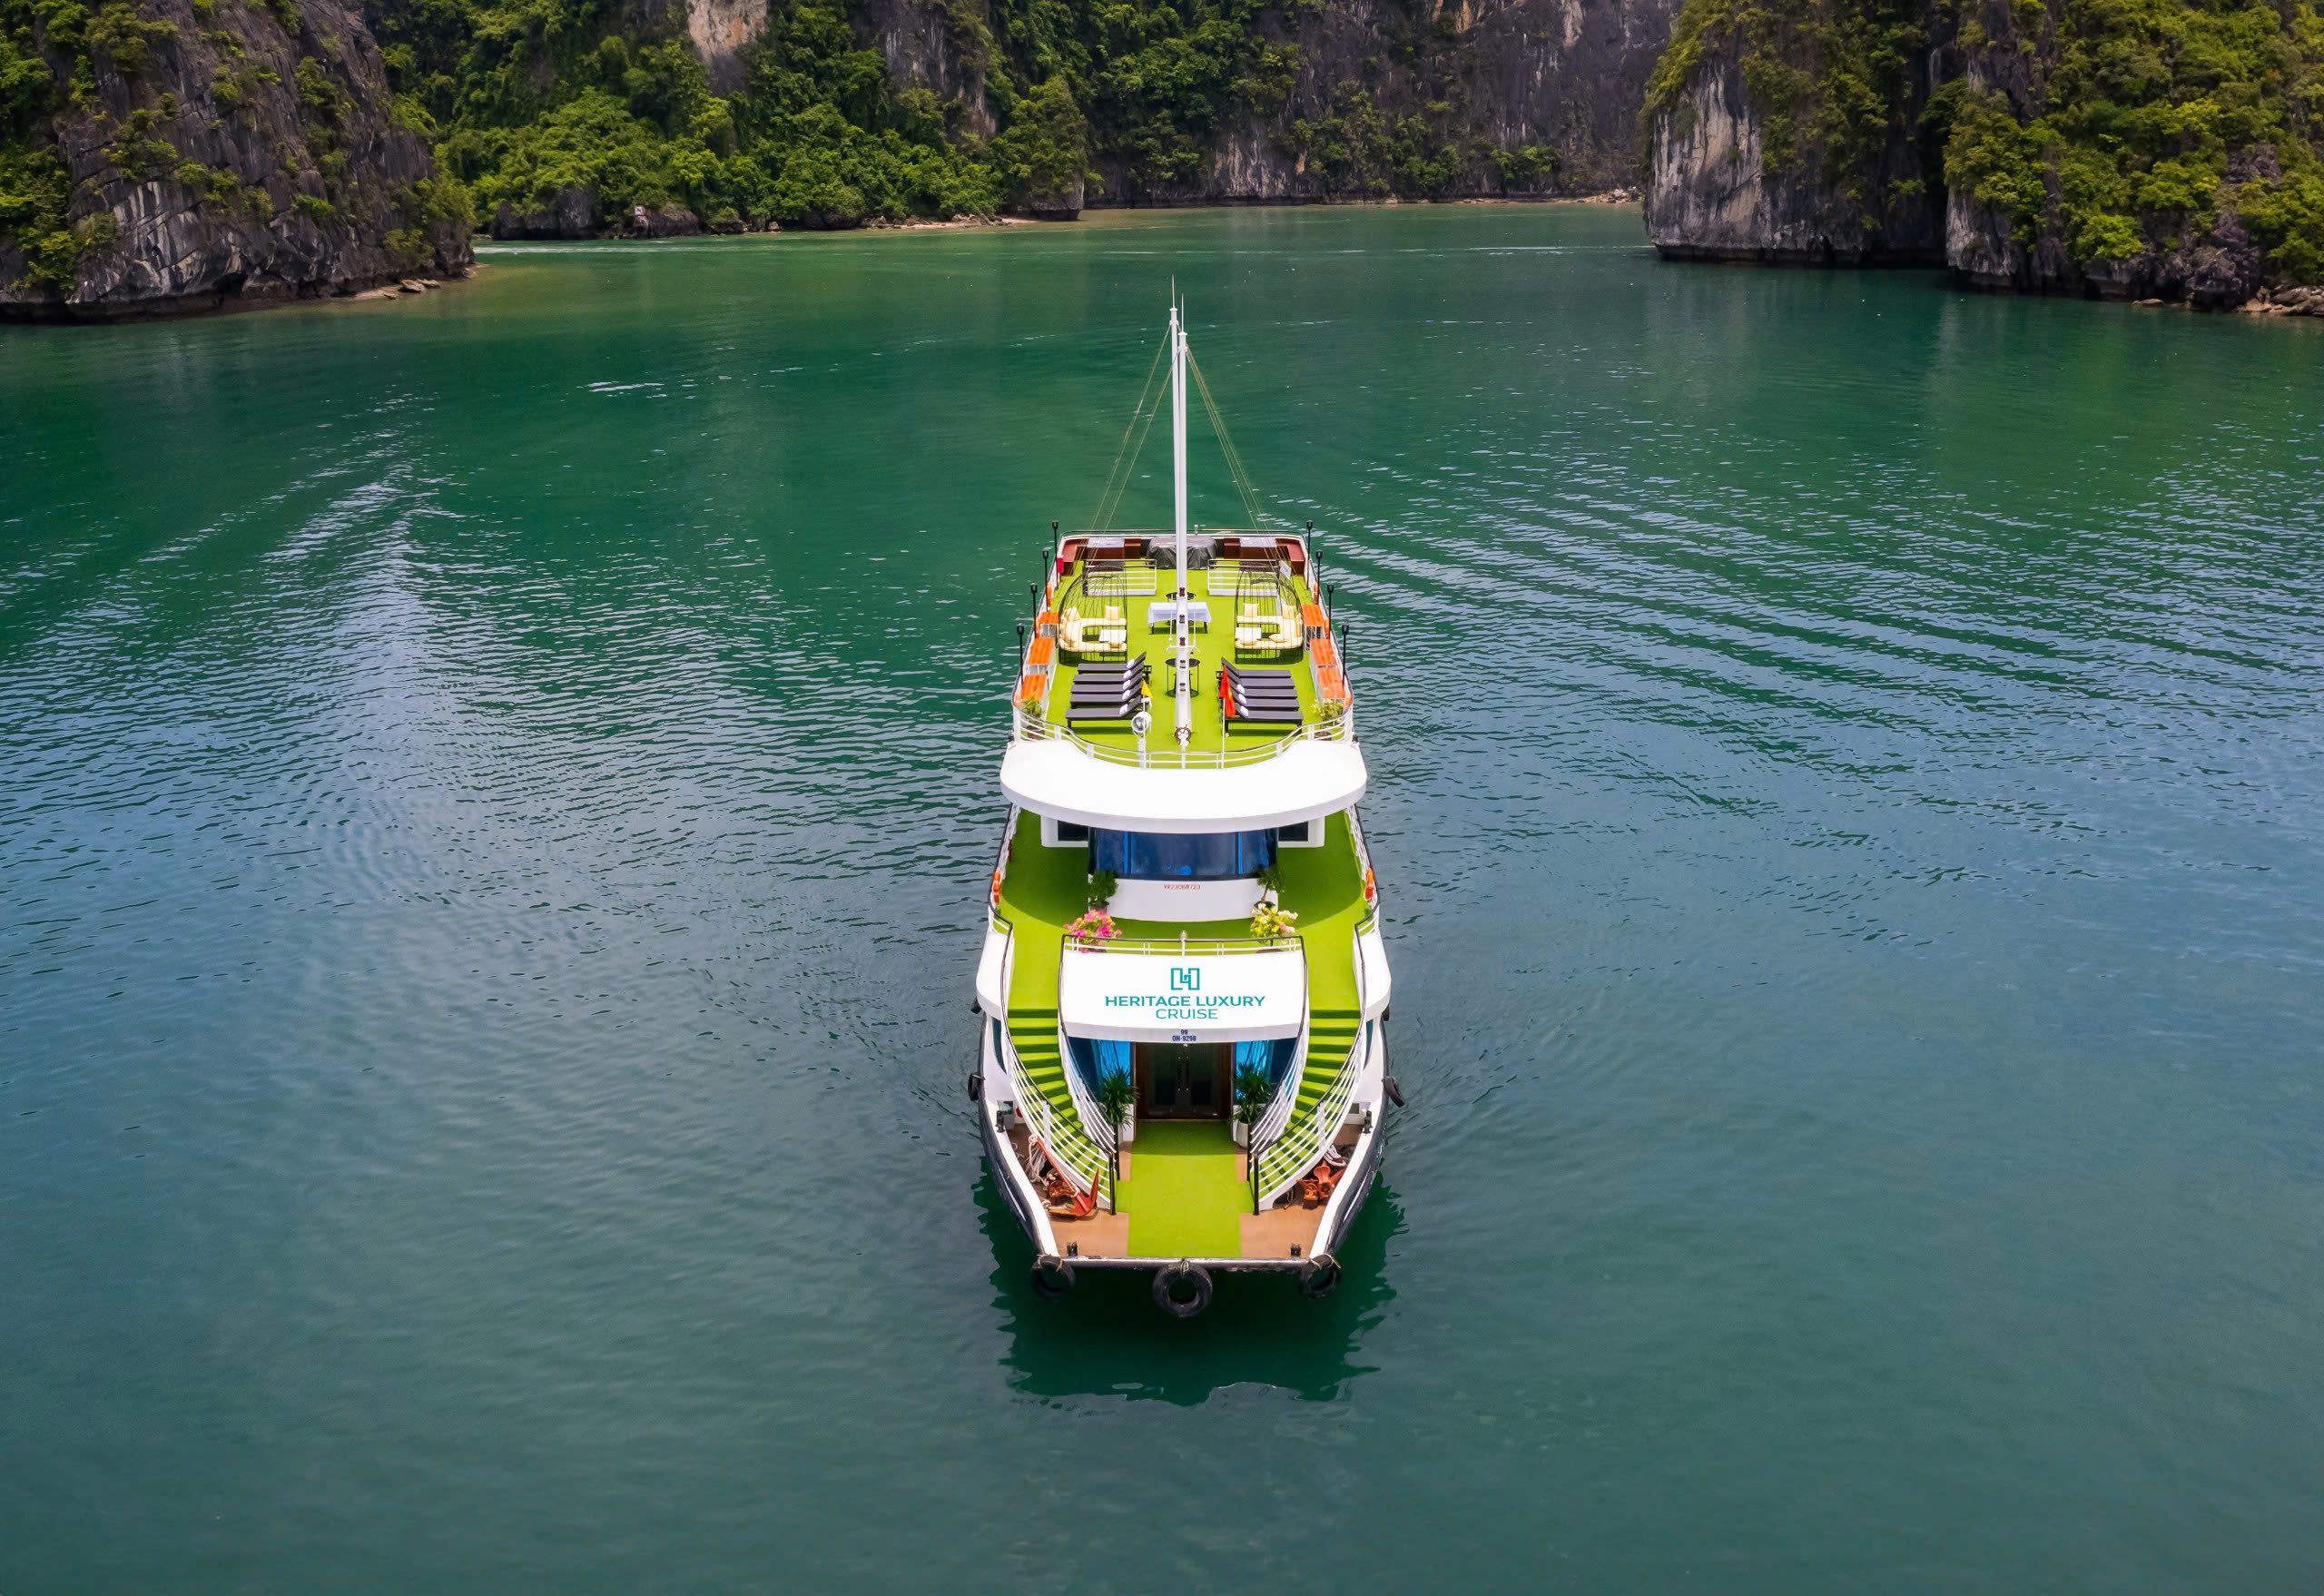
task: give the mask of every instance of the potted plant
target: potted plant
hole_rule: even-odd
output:
[[[1256,882],[1265,901],[1270,903],[1279,903],[1283,882],[1279,862],[1271,862],[1257,872]]]
[[[1101,909],[1090,909],[1064,928],[1067,937],[1078,945],[1086,947],[1119,937],[1120,932],[1110,916]]]
[[[1263,1114],[1273,1094],[1273,1085],[1267,1070],[1256,1065],[1244,1065],[1237,1069],[1234,1080],[1235,1108],[1234,1138],[1236,1147],[1248,1148],[1252,1126]]]
[[[1298,913],[1263,902],[1255,909],[1250,924],[1250,934],[1255,940],[1268,941],[1287,937],[1295,933]]]
[[[1128,1073],[1110,1070],[1100,1079],[1097,1094],[1097,1101],[1111,1129],[1113,1142],[1110,1161],[1113,1189],[1118,1191],[1120,1176],[1119,1149],[1125,1125],[1134,1100],[1134,1089]]]
[[[1087,891],[1087,906],[1092,909],[1106,909],[1118,888],[1118,878],[1113,872],[1100,871],[1089,874]]]

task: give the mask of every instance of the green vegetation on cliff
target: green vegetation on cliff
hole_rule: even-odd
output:
[[[484,215],[505,204],[519,214],[549,207],[565,190],[583,190],[600,225],[639,207],[687,207],[711,222],[734,218],[842,227],[871,218],[996,211],[1037,175],[1022,162],[1005,173],[951,139],[933,95],[892,91],[878,53],[861,45],[838,10],[810,3],[777,10],[750,54],[746,83],[732,96],[714,96],[691,44],[683,36],[639,37],[592,0],[527,0],[509,7],[453,0],[382,0],[373,20],[408,118],[437,138],[439,164],[472,189]]]
[[[1948,181],[2006,216],[2022,248],[2054,235],[2075,267],[2092,271],[2198,239],[2212,249],[2232,248],[2246,232],[2265,250],[2277,277],[2309,282],[2324,281],[2324,29],[2313,5],[2152,0],[2079,0],[2050,9],[2028,2],[1993,26],[1975,15],[1961,24],[1961,47],[1974,58],[2003,51],[2024,64],[2024,113],[2000,88],[1955,88],[1945,162]]]
[[[1648,83],[1646,114],[1677,111],[1689,84],[1712,55],[1731,46],[1738,52],[1744,83],[1761,118],[1762,160],[1771,175],[1794,172],[1815,161],[1825,181],[1869,213],[1878,209],[1882,197],[1875,192],[1885,152],[1900,134],[1909,134],[1915,114],[1915,70],[1930,42],[1925,0],[1687,0],[1668,48]]]
[[[1722,53],[1733,51],[1762,130],[1762,161],[1770,176],[1815,170],[1870,215],[1880,206],[1876,174],[1897,170],[1894,152],[1913,147],[1931,199],[1953,192],[2004,219],[2007,235],[2045,281],[2064,271],[2122,283],[2218,281],[2221,295],[2268,279],[2324,281],[2324,27],[2313,0],[1689,0],[1649,88],[1647,115],[1685,116],[1688,90]]]
[[[1324,195],[1431,197],[1465,171],[1487,170],[1507,185],[1539,185],[1558,174],[1560,153],[1544,144],[1503,151],[1475,136],[1452,100],[1427,100],[1417,112],[1391,117],[1357,82],[1342,84],[1324,115],[1285,117],[1301,61],[1292,35],[1318,0],[1108,0],[1101,5],[1059,0],[951,0],[941,8],[948,47],[969,89],[949,97],[891,79],[865,14],[844,0],[773,0],[765,26],[740,54],[741,83],[715,95],[670,5],[651,15],[606,0],[372,0],[369,16],[412,119],[431,132],[445,166],[475,191],[480,213],[543,214],[586,190],[594,224],[607,225],[636,207],[684,206],[707,220],[842,227],[871,219],[990,212],[1104,187],[1118,201],[1194,188],[1224,138],[1263,122],[1282,155],[1301,160]],[[1434,34],[1417,19],[1398,56],[1430,84],[1460,75]]]
[[[894,83],[846,9],[827,0],[776,0],[764,28],[743,52],[743,83],[726,96],[714,95],[689,41],[597,0],[375,0],[370,21],[387,51],[394,84],[437,138],[444,164],[475,190],[481,212],[545,210],[566,189],[586,189],[600,224],[639,206],[686,206],[706,219],[774,220],[792,225],[849,226],[868,219],[989,212],[1076,192],[1102,148],[1136,185],[1190,180],[1231,114],[1281,105],[1296,57],[1265,36],[1251,0],[1164,0],[1096,7],[1044,0],[1003,0],[987,18],[968,5],[949,9],[950,42],[964,68],[982,80],[982,105]]]

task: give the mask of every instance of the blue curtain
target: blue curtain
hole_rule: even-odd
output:
[[[1211,834],[1144,833],[1091,830],[1091,869],[1126,879],[1151,880],[1161,879],[1223,880],[1253,876],[1274,862],[1275,852],[1274,832],[1265,830]]]
[[[1108,1040],[1068,1036],[1068,1042],[1072,1059],[1085,1084],[1094,1096],[1106,1076],[1112,1075],[1128,1076],[1131,1066],[1131,1044],[1125,1040]]]
[[[1297,1046],[1296,1037],[1239,1042],[1235,1045],[1233,1064],[1237,1076],[1245,1068],[1257,1068],[1266,1070],[1271,1086],[1279,1086],[1290,1065]]]

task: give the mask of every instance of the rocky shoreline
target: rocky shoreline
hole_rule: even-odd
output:
[[[962,213],[947,218],[867,219],[848,228],[785,226],[771,220],[756,222],[737,219],[708,223],[689,210],[635,208],[627,222],[606,229],[590,226],[590,199],[586,191],[574,191],[540,212],[516,213],[504,204],[488,230],[493,241],[653,241],[753,233],[953,230],[1041,226],[1078,220],[1086,214],[1125,213],[1143,210],[1429,206],[1532,206],[1551,204],[1616,205],[1640,202],[1641,190],[1620,185],[1586,192],[1448,197],[1435,200],[1346,198],[1320,196],[1260,199],[1206,197],[1151,203],[1090,202],[1069,211],[1033,215]]]

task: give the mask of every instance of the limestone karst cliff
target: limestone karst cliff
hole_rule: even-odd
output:
[[[845,226],[873,219],[1006,209],[1054,216],[1097,205],[1551,194],[1634,182],[1641,144],[1637,107],[1678,0],[1143,0],[1121,5],[1004,0],[627,0],[612,12],[575,0],[537,0],[525,26],[482,0],[371,0],[393,81],[439,125],[438,154],[502,236],[622,230],[638,208],[689,211],[708,226]]]
[[[1941,261],[1972,286],[2240,306],[2263,291],[2324,280],[2324,28],[2311,0],[1690,0],[1647,94],[1649,235],[1666,256],[1827,263]]]
[[[0,315],[19,319],[110,318],[350,292],[409,274],[460,274],[470,265],[465,195],[437,180],[425,140],[396,116],[379,49],[357,13],[333,0],[277,0],[266,6],[222,0],[114,0],[103,6],[0,0],[0,76],[6,122],[0,125]]]

